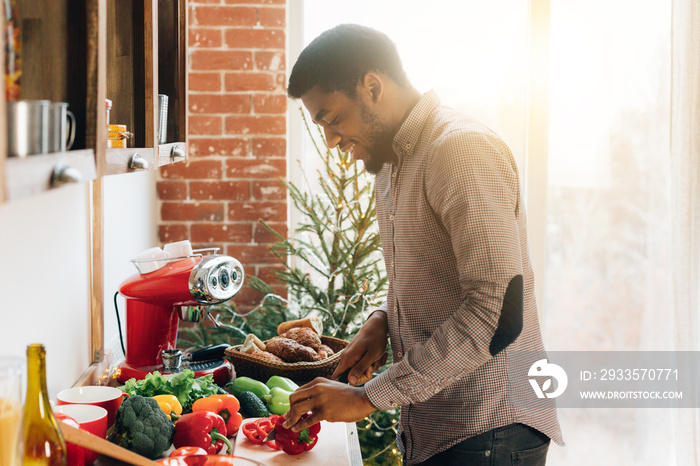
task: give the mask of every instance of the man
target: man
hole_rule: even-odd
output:
[[[433,91],[422,96],[408,81],[393,43],[383,33],[357,25],[341,25],[318,36],[301,54],[290,75],[288,93],[291,98],[300,98],[314,121],[322,127],[329,146],[352,152],[376,178],[375,188],[379,226],[390,285],[385,303],[372,313],[344,352],[333,378],[350,368],[348,385],[319,377],[291,395],[292,407],[284,424],[298,431],[320,420],[357,422],[376,410],[402,407],[398,441],[407,464],[544,465],[550,439],[563,443],[553,401],[535,410],[520,405],[508,379],[509,368],[523,351],[543,352],[534,296],[534,279],[527,248],[526,225],[516,164],[508,147],[494,132],[442,105]],[[387,337],[392,342],[393,364],[382,374],[359,387],[386,359]],[[306,420],[299,419],[306,411],[312,413]]]

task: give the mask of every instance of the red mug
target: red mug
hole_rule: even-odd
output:
[[[80,428],[88,432],[101,438],[106,438],[108,411],[103,408],[95,405],[79,404],[67,404],[55,407],[55,412],[68,416],[77,422]],[[99,455],[97,452],[71,444],[69,444],[69,451],[71,446],[79,450],[81,456],[84,460],[86,466],[93,464],[97,459]],[[71,465],[76,464],[69,461]]]
[[[81,447],[72,443],[66,442],[67,457],[68,465],[75,466],[85,465],[84,453],[86,450]],[[53,411],[57,421],[62,422],[73,427],[78,428],[80,427],[77,421],[76,421],[71,417],[58,411]],[[103,410],[105,414],[105,421],[106,419],[106,411]]]
[[[98,406],[104,408],[107,412],[107,428],[111,427],[115,422],[116,412],[123,400],[128,395],[117,388],[106,386],[82,386],[80,387],[74,387],[63,390],[57,394],[57,403],[59,406],[73,404],[82,404]]]

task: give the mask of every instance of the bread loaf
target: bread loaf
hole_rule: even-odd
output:
[[[280,363],[286,362],[277,356],[267,351],[255,351],[257,352],[250,353],[250,355],[256,357],[273,362]]]
[[[333,355],[334,351],[328,346],[324,344],[322,344],[317,351],[317,353],[321,359],[324,359]]]
[[[281,358],[286,362],[295,362],[304,361],[311,362],[319,360],[319,357],[315,350],[307,346],[305,346],[289,338],[278,337],[274,337],[266,343],[267,351]]]
[[[295,341],[316,351],[318,350],[322,343],[318,334],[312,329],[305,327],[295,327],[280,335],[281,337],[288,338]]]

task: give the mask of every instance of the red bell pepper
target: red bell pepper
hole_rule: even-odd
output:
[[[265,436],[261,436],[257,428],[256,424],[257,420],[255,421],[247,422],[241,426],[241,430],[246,437],[249,441],[256,445],[261,445]]]
[[[225,444],[227,448],[227,452],[232,452],[232,447],[230,442],[226,437],[226,427],[223,418],[217,414],[210,412],[204,411],[184,415],[180,417],[175,426],[175,434],[173,439],[173,443],[176,448],[187,446],[193,446],[203,448],[209,454],[217,454]]]
[[[273,415],[272,416],[255,420],[242,425],[241,430],[251,443],[257,445],[261,445],[266,437],[275,426],[275,421],[281,416]],[[279,449],[274,439],[264,443],[273,450],[279,450]]]
[[[194,446],[187,446],[181,447],[176,449],[170,453],[169,457],[188,456],[207,455],[207,451],[202,448]]]
[[[276,421],[274,427],[276,431],[276,440],[277,446],[285,452],[291,455],[297,455],[310,450],[317,444],[317,437],[320,430],[320,423],[317,423],[297,433],[283,427],[284,417],[280,416]],[[308,417],[308,413],[301,416],[301,419]]]
[[[277,420],[281,416],[277,415],[272,415],[267,418],[262,418],[254,422],[254,423],[259,435],[264,439],[274,428]],[[264,443],[269,447],[274,450],[280,450],[275,440],[271,440]]]
[[[158,460],[154,463],[164,466],[228,466],[232,465],[233,457],[225,455],[216,455],[212,456],[206,455],[193,455],[189,456],[170,457]]]

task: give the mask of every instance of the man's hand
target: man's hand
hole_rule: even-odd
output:
[[[388,332],[388,326],[386,312],[378,311],[372,314],[341,354],[340,360],[331,378],[336,380],[339,375],[349,369],[348,380],[351,385],[363,384],[371,379],[373,373],[386,362],[388,355],[386,351]]]
[[[346,384],[319,377],[298,389],[290,395],[291,410],[285,415],[284,426],[298,432],[322,420],[333,422],[356,422],[363,419],[376,410],[369,400],[363,387],[353,387]],[[311,415],[300,421],[301,415],[311,411]]]

